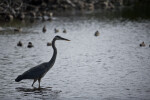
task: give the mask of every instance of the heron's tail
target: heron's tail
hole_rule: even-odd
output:
[[[15,80],[17,82],[21,81],[23,79],[23,75],[19,75]]]

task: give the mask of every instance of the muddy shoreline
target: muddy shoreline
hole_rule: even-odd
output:
[[[52,20],[53,14],[53,13],[57,15],[58,14],[65,11],[92,11],[101,9],[102,10],[110,10],[108,11],[116,10],[120,9],[124,7],[128,7],[132,9],[136,9],[136,7],[142,7],[139,9],[148,9],[150,8],[148,5],[150,2],[149,0],[141,0],[143,1],[137,0],[27,0],[29,1],[21,0],[17,0],[13,1],[9,0],[1,0],[0,3],[0,20],[11,21],[14,19],[24,20],[25,18],[36,19],[43,18],[41,19],[45,20],[45,16],[48,17],[49,20]]]

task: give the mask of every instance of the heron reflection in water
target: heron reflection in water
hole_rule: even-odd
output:
[[[52,46],[53,50],[54,50],[53,55],[50,61],[48,62],[43,63],[32,68],[26,71],[21,75],[20,75],[14,80],[17,82],[18,82],[24,79],[33,79],[34,80],[32,84],[32,87],[37,80],[38,80],[39,84],[39,88],[40,88],[40,84],[41,78],[43,78],[46,73],[51,69],[55,62],[57,54],[57,48],[55,46],[55,41],[58,40],[63,40],[70,41],[70,40],[63,38],[59,36],[55,36],[52,42]]]

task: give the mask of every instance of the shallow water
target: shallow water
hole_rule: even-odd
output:
[[[25,100],[29,99],[44,100],[150,100],[150,61],[150,46],[149,48],[150,40],[150,20],[138,20],[134,21],[122,18],[111,19],[94,17],[88,17],[85,15],[80,16],[70,16],[69,18],[64,16],[58,17],[54,17],[54,20],[51,22],[47,21],[43,22],[39,21],[35,21],[34,23],[28,23],[16,22],[15,25],[11,23],[3,24],[5,26],[4,30],[8,29],[8,31],[4,31],[0,32],[0,98],[3,100],[12,100],[21,99]],[[53,67],[46,75],[41,82],[41,88],[39,91],[36,87],[38,87],[38,83],[34,83],[35,88],[31,87],[33,80],[24,80],[18,83],[13,80],[22,73],[30,68],[35,66],[43,62],[49,61],[53,53],[53,50],[51,46],[47,47],[46,43],[51,41],[55,35],[59,35],[66,38],[71,40],[70,42],[62,41],[56,41],[56,46],[58,50],[58,53],[56,61]],[[13,32],[12,29],[17,26],[23,26],[23,32]],[[26,48],[29,41],[33,42],[34,48]],[[20,39],[23,43],[23,47],[17,47],[17,43]],[[42,33],[42,28],[45,24],[47,28],[47,33]],[[94,36],[95,30],[99,30],[100,36],[96,37]],[[146,44],[146,47],[139,47],[139,45],[143,40]],[[60,32],[58,33],[54,33],[54,28],[58,28]],[[64,28],[68,31],[66,34],[62,32]]]

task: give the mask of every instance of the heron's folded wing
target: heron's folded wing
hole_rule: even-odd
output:
[[[28,70],[22,74],[24,77],[24,79],[34,79],[42,77],[47,71],[46,63],[42,63],[42,64],[36,66]]]

